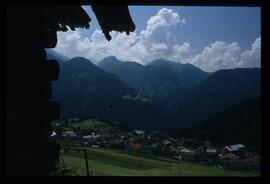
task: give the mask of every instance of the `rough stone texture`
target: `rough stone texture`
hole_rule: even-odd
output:
[[[56,46],[57,42],[57,38],[56,31],[67,31],[67,26],[74,30],[76,27],[89,28],[90,19],[81,6],[42,6],[11,6],[7,8],[7,46],[7,62],[6,69],[7,73],[6,90],[6,111],[7,115],[6,130],[6,169],[7,175],[48,175],[53,169],[59,158],[60,145],[54,142],[50,142],[48,137],[52,132],[51,121],[57,119],[60,113],[60,108],[57,102],[50,101],[52,96],[51,81],[57,79],[59,72],[59,67],[55,61],[47,61],[44,48],[52,48]],[[130,32],[135,28],[128,11],[127,7],[116,8],[118,13],[114,14],[115,9],[107,7],[106,14],[103,8],[96,7],[97,18],[100,23],[105,34],[111,30],[117,30]],[[129,25],[133,26],[131,29]]]

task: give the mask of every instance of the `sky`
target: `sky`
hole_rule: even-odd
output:
[[[144,65],[155,59],[161,58],[172,61],[182,63],[190,63],[200,68],[205,71],[212,72],[222,69],[254,67],[260,67],[261,59],[261,11],[259,7],[199,7],[177,6],[129,6],[131,16],[136,26],[136,30],[128,36],[126,33],[110,32],[112,40],[108,42],[100,29],[100,27],[90,6],[82,6],[91,18],[90,29],[76,29],[76,31],[58,32],[58,42],[54,51],[71,58],[78,56],[84,57],[96,64],[104,58],[112,55],[123,61],[134,61]]]

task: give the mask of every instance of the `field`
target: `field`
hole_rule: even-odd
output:
[[[101,121],[97,119],[91,118],[90,119],[82,120],[78,121],[78,120],[74,122],[69,122],[68,124],[62,125],[61,126],[63,129],[63,131],[70,131],[74,129],[72,128],[76,126],[80,127],[81,130],[90,130],[90,129],[98,131],[105,131],[115,129],[115,128],[107,123]]]
[[[201,165],[201,164],[184,161],[179,162],[175,160],[163,157],[148,155],[137,153],[129,153],[125,151],[121,150],[112,149],[94,148],[85,148],[87,152],[89,167],[92,171],[91,175],[100,176],[180,176],[247,176],[258,176],[261,174],[257,172],[250,172],[232,171],[226,170],[211,166]],[[64,162],[65,167],[70,167],[74,169],[79,175],[86,176],[86,169],[84,156],[83,152],[70,151],[67,153],[61,152],[61,162]]]
[[[88,119],[86,120],[85,120],[79,123],[82,130],[83,129],[93,129],[102,131],[112,129],[114,128],[108,124],[103,122],[96,119]]]

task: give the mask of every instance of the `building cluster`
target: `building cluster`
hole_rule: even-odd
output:
[[[100,131],[91,129],[87,130],[82,130],[77,126],[73,126],[73,130],[64,131],[56,133],[53,133],[51,138],[66,143],[71,143],[75,146],[99,147],[121,149],[130,152],[138,152],[146,154],[156,155],[169,157],[180,161],[185,160],[197,162],[208,165],[213,165],[217,167],[235,170],[260,170],[260,156],[259,152],[255,147],[249,148],[242,144],[229,145],[223,146],[215,144],[209,141],[200,140],[196,138],[185,138],[177,139],[160,133],[156,131],[152,132],[148,132],[144,130],[133,129],[133,130],[127,132],[121,131],[118,129],[111,129]]]

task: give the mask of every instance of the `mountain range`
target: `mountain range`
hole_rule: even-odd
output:
[[[245,99],[252,98],[261,97],[261,72],[260,68],[238,68],[236,69],[232,69],[220,70],[212,74],[206,79],[197,85],[192,88],[188,91],[188,95],[183,96],[175,101],[172,105],[174,113],[178,114],[193,126],[196,125],[224,109],[232,106],[241,101]]]
[[[195,137],[200,139],[213,141],[220,144],[226,145],[242,143],[243,144],[250,147],[255,146],[259,148],[261,147],[260,143],[261,115],[261,98],[250,98],[242,101],[232,106],[221,111],[195,127],[183,130],[179,134],[180,137]]]
[[[108,57],[99,62],[98,66],[108,72],[115,74],[122,80],[126,82],[132,86],[140,93],[145,95],[149,97],[155,101],[160,103],[164,105],[170,104],[173,100],[179,97],[184,95],[187,91],[187,89],[206,79],[209,74],[190,64],[185,64],[177,63],[161,59],[155,60],[148,64],[149,65],[144,66],[135,62],[128,62],[130,61],[123,62],[116,59],[116,57]]]
[[[171,117],[166,108],[163,107],[137,92],[134,88],[120,79],[114,74],[109,73],[101,69],[85,58],[77,57],[64,62],[63,61],[59,61],[61,68],[59,79],[53,83],[53,99],[61,103],[61,118],[74,117],[97,117],[109,121],[115,121],[123,123],[129,126],[139,128],[143,127],[150,130],[162,130],[162,131],[171,133],[174,131],[169,127],[176,127],[177,125],[175,120]],[[163,122],[168,121],[166,124]]]
[[[217,71],[213,73],[206,72],[191,64],[183,64],[161,59],[157,59],[146,65],[142,65],[138,63],[129,61],[122,62],[113,56],[105,58],[96,65],[84,58],[78,57],[70,59],[47,52],[47,57],[58,61],[61,69],[59,80],[53,83],[53,98],[60,103],[62,111],[62,117],[94,116],[112,121],[117,121],[136,128],[143,128],[149,130],[157,130],[166,133],[176,135],[178,131],[187,128],[195,127],[225,109],[231,107],[245,99],[260,97],[260,75],[261,73],[260,68],[248,68],[226,69]]]

